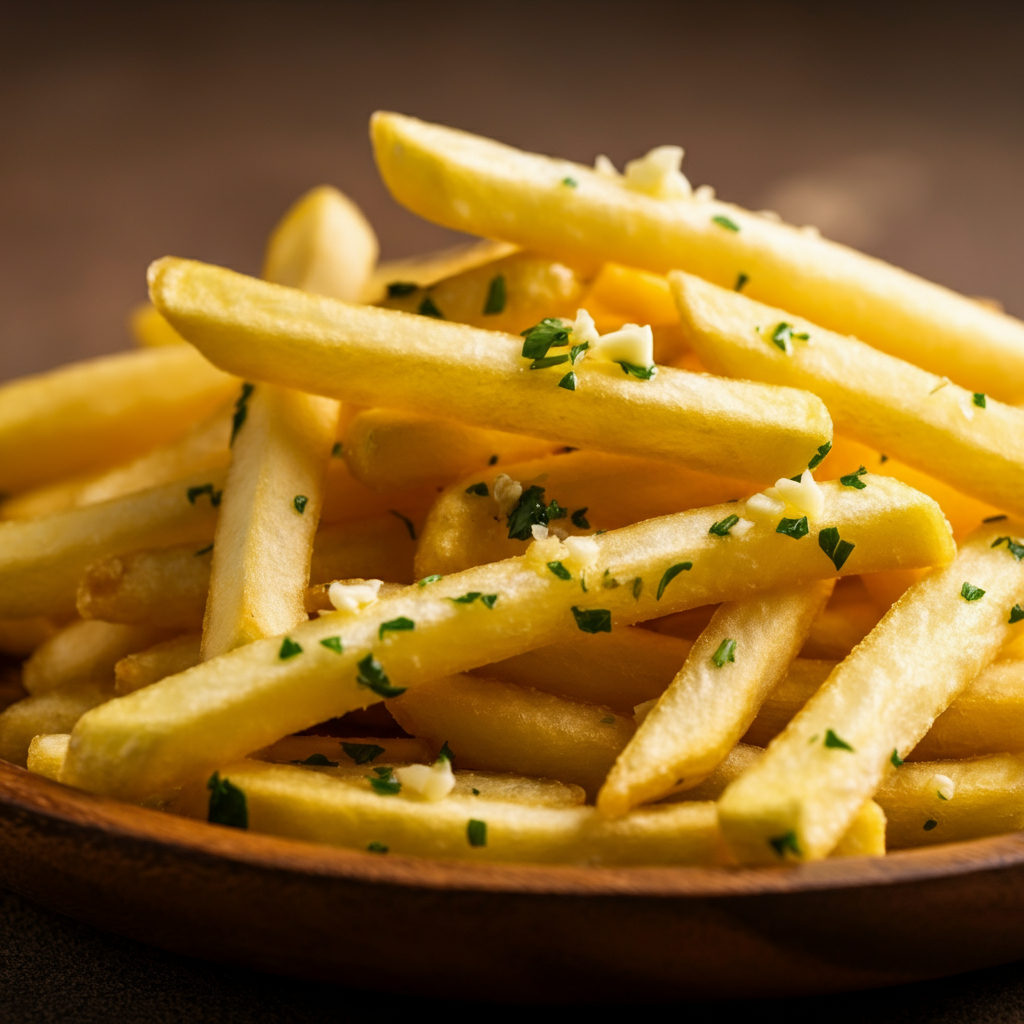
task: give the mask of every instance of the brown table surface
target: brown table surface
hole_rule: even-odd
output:
[[[267,232],[293,198],[322,181],[338,185],[360,203],[380,234],[384,256],[400,256],[443,244],[455,237],[397,208],[377,179],[366,135],[367,115],[376,108],[399,110],[587,162],[603,151],[620,166],[658,143],[685,145],[685,170],[695,184],[712,183],[724,199],[771,210],[969,294],[996,298],[1017,315],[1024,314],[1024,6],[1010,3],[676,3],[526,2],[502,6],[477,3],[170,3],[160,5],[13,3],[0,6],[0,380],[127,346],[126,313],[145,298],[144,267],[168,252],[255,272]],[[0,894],[0,1020],[292,1021],[380,1007],[380,999],[210,967],[95,932]],[[1009,1021],[1024,1018],[1024,967],[1014,966],[923,986],[793,1005],[835,1020]]]

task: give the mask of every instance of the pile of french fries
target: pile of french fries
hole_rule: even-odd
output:
[[[721,202],[681,174],[682,150],[662,146],[618,171],[603,157],[592,169],[387,112],[370,123],[377,163],[390,192],[416,214],[481,241],[419,258],[379,263],[375,233],[352,201],[328,186],[301,197],[271,234],[261,279],[174,257],[149,268],[150,304],[133,317],[138,349],[3,385],[0,400],[0,649],[21,672],[1,679],[0,757],[72,787],[227,826],[389,854],[572,864],[776,865],[971,839],[1024,828],[1024,524],[1024,446],[1024,323],[773,217]]]

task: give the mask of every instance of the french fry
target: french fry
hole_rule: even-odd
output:
[[[763,525],[726,539],[709,533],[709,527],[727,515],[731,506],[714,506],[655,519],[596,537],[597,558],[592,579],[609,569],[623,586],[583,592],[575,573],[565,581],[546,566],[550,543],[533,554],[471,569],[379,600],[357,614],[337,613],[298,626],[285,638],[260,640],[115,701],[83,719],[74,732],[65,774],[69,783],[94,792],[141,796],[163,791],[297,731],[431,679],[464,672],[582,632],[599,632],[690,607],[739,598],[759,590],[906,564],[943,564],[954,554],[948,527],[933,501],[895,481],[880,478],[863,492],[825,483],[823,518],[856,546],[840,569],[810,540],[796,541]]]
[[[115,666],[121,659],[168,638],[167,630],[151,626],[129,626],[98,621],[78,620],[71,623],[39,647],[23,666],[23,685],[28,693],[35,696],[54,690],[92,682],[107,684],[113,682]]]
[[[615,364],[584,360],[574,369],[579,385],[571,391],[558,386],[568,365],[531,371],[521,354],[522,339],[438,320],[369,307],[352,306],[261,282],[217,267],[168,257],[150,266],[152,300],[178,331],[218,364],[247,377],[368,406],[380,405],[516,433],[528,425],[533,435],[565,444],[664,460],[711,472],[763,477],[789,475],[803,468],[832,432],[823,404],[803,391],[785,390],[663,369],[651,380],[635,380]]]
[[[14,493],[74,475],[102,470],[125,462],[183,434],[193,422],[213,413],[237,389],[234,380],[212,366],[188,346],[168,346],[134,351],[85,361],[0,386],[0,491]]]
[[[713,803],[691,803],[644,809],[614,822],[603,821],[593,808],[529,806],[479,797],[452,797],[431,803],[395,796],[381,796],[314,769],[241,760],[221,768],[221,776],[244,793],[250,830],[379,852],[475,860],[618,865],[635,864],[717,864],[722,858]],[[209,794],[202,782],[186,786],[176,805],[179,811],[206,819]]]
[[[114,664],[115,691],[120,696],[142,688],[169,676],[177,674],[200,663],[201,633],[196,632],[182,634],[139,651],[128,654]]]
[[[880,449],[980,500],[1007,511],[1024,513],[1024,411],[971,392],[927,371],[872,348],[855,338],[845,337],[689,275],[675,272],[669,275],[681,310],[685,333],[704,364],[717,373],[807,389],[825,401],[839,431],[875,448]]]
[[[439,420],[388,409],[372,409],[359,412],[350,423],[344,442],[344,457],[352,476],[375,490],[401,489],[422,486],[445,486],[476,469],[490,465],[521,462],[551,453],[557,446],[551,442],[503,432],[476,428],[451,420]]]
[[[571,262],[581,258],[608,260],[660,273],[679,268],[726,288],[743,287],[744,293],[843,334],[854,335],[881,350],[1005,401],[1024,399],[1024,325],[960,295],[833,242],[727,204],[699,198],[665,201],[625,187],[622,182],[583,166],[523,152],[477,136],[392,113],[376,113],[371,120],[371,134],[379,171],[395,198],[421,216],[450,228],[502,239]]]
[[[783,731],[788,724],[825,682],[837,665],[836,660],[799,658],[794,661],[785,677],[768,696],[760,708],[756,717],[742,738],[742,743],[762,748]]]
[[[398,511],[378,518],[354,521],[322,527],[316,536],[311,563],[310,577],[316,585],[328,581],[350,579],[379,579],[395,583],[410,583],[414,580],[413,559],[416,546],[416,525]]]
[[[343,450],[344,442],[337,442],[328,465],[320,523],[329,524],[343,523],[399,513],[415,523],[421,524],[437,495],[436,484],[421,484],[394,490],[377,491],[354,477],[346,465]],[[342,416],[349,407],[342,404]]]
[[[621,319],[654,326],[678,325],[679,315],[668,281],[664,276],[609,262],[604,264],[594,280],[583,304],[596,302],[600,308],[617,313]]]
[[[842,660],[876,626],[882,615],[874,602],[863,601],[838,607],[823,609],[813,622],[801,652],[802,658]]]
[[[30,742],[27,755],[27,767],[29,771],[58,782],[70,741],[70,733],[36,735]]]
[[[409,763],[428,763],[436,757],[437,748],[432,748],[425,740],[416,738],[386,738],[362,737],[347,739],[332,737],[304,735],[292,735],[284,738],[253,755],[260,760],[289,763],[304,761],[315,755],[321,755],[327,760],[351,767],[358,765]],[[362,774],[371,770],[366,766]]]
[[[995,659],[1006,640],[1016,632],[1009,624],[1011,610],[1024,596],[1024,568],[1006,547],[992,547],[1000,522],[981,529],[964,543],[953,563],[930,574],[901,597],[876,628],[834,672],[770,746],[765,759],[731,786],[719,802],[720,822],[726,842],[740,863],[772,863],[788,858],[813,860],[828,855],[858,810],[893,769],[890,762],[913,749],[939,715],[981,670]]]
[[[553,524],[571,534],[584,535],[596,529],[614,529],[671,512],[728,501],[750,493],[756,486],[742,481],[648,461],[596,452],[574,452],[507,466],[484,467],[447,487],[428,514],[416,553],[415,571],[418,578],[436,573],[444,574],[523,553],[526,541],[509,537],[510,528],[496,500],[494,482],[498,474],[506,474],[526,488],[538,480],[544,487],[544,502],[554,499],[566,510],[566,518]]]
[[[152,304],[147,302],[136,307],[129,316],[129,329],[136,344],[144,348],[184,344],[185,340],[178,335]]]
[[[598,810],[607,817],[619,817],[640,804],[655,800],[680,786],[690,788],[709,774],[724,759],[747,730],[767,696],[785,676],[815,618],[830,598],[834,583],[830,580],[766,593],[721,606],[694,645],[684,665],[617,758],[597,798]]]
[[[8,706],[0,715],[0,758],[25,768],[31,740],[37,735],[55,733],[70,733],[76,722],[89,710],[111,699],[112,686],[89,683],[78,686],[53,690],[38,696],[30,696]]]
[[[51,620],[43,616],[21,619],[0,619],[0,654],[21,658],[28,656],[57,632],[58,626]]]
[[[418,685],[387,704],[390,711],[404,731],[428,739],[437,748],[446,740],[464,767],[557,779],[582,786],[591,799],[597,792],[620,752],[635,733],[633,718],[616,715],[610,708],[579,702],[515,684],[469,675],[457,675]]]
[[[573,636],[551,645],[529,651],[506,660],[483,666],[474,674],[524,686],[531,686],[552,694],[628,712],[636,706],[661,695],[682,666],[692,645],[689,641],[661,635],[643,628],[626,627],[607,633]]]
[[[183,543],[208,544],[212,536],[224,474],[214,471],[106,502],[36,520],[0,522],[0,617],[31,616],[69,616],[74,613],[78,583],[88,566],[105,557],[119,555],[135,549]]]
[[[583,297],[587,282],[584,276],[568,266],[531,253],[516,253],[480,267],[470,269],[440,281],[425,289],[402,287],[400,293],[383,299],[381,304],[386,308],[412,313],[421,312],[447,320],[517,335],[547,317],[562,317],[574,319]]]
[[[305,194],[290,207],[269,238],[262,274],[264,279],[301,290],[356,303],[365,292],[378,256],[379,248],[374,231],[356,204],[332,186],[318,186]]]

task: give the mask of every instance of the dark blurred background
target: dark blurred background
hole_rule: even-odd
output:
[[[338,185],[361,204],[380,234],[384,256],[403,255],[447,242],[453,236],[398,209],[376,177],[367,137],[367,115],[388,107],[484,133],[520,146],[590,162],[601,151],[620,164],[661,142],[686,146],[684,170],[695,184],[712,183],[722,197],[757,209],[768,208],[969,294],[994,297],[1024,315],[1024,3],[716,3],[590,2],[449,3],[167,2],[158,4],[0,4],[0,379],[128,345],[125,314],[144,297],[144,268],[150,259],[170,252],[256,272],[267,231],[296,195],[321,181]]]

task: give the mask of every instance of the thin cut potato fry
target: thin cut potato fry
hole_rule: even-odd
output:
[[[182,634],[125,656],[114,665],[115,692],[120,696],[142,688],[169,676],[177,674],[201,662],[201,634],[197,632]]]
[[[223,481],[222,471],[196,476],[100,504],[74,509],[38,520],[0,522],[0,617],[43,615],[64,616],[74,613],[78,584],[87,567],[102,558],[122,554],[135,549],[188,542],[198,545],[210,543]]]
[[[645,718],[612,767],[597,800],[598,809],[607,817],[618,817],[638,805],[655,800],[678,787],[690,788],[710,773],[729,753],[754,719],[763,701],[786,675],[814,619],[831,596],[834,580],[771,591],[720,606],[707,628],[696,641],[679,673]]]
[[[533,370],[521,354],[522,339],[457,324],[370,307],[353,306],[268,284],[218,267],[167,257],[150,266],[150,287],[154,302],[171,323],[209,358],[250,380],[266,381],[362,405],[381,405],[516,433],[527,423],[533,435],[566,444],[665,460],[712,472],[729,472],[739,476],[783,476],[803,469],[820,446],[831,439],[831,423],[822,403],[805,392],[719,379],[666,368],[650,380],[636,380],[613,363],[584,360],[576,366],[577,387],[571,391],[559,386],[568,364]]]
[[[370,409],[359,412],[351,421],[344,440],[345,461],[353,477],[375,490],[401,489],[422,486],[445,486],[476,469],[489,465],[521,462],[548,454],[559,447],[552,442],[504,432],[471,427],[453,420],[440,420],[389,409]]]
[[[879,349],[1009,402],[1024,399],[1024,325],[965,297],[841,245],[728,204],[698,197],[667,201],[623,186],[623,181],[567,161],[526,153],[481,137],[392,113],[378,112],[371,120],[371,134],[380,175],[396,199],[419,215],[450,228],[505,240],[567,261],[602,258],[660,273],[680,268],[725,288],[736,288],[740,280],[745,293],[844,334],[854,335]]]
[[[464,767],[552,778],[582,786],[593,799],[623,747],[630,741],[635,729],[632,718],[617,716],[612,709],[556,696],[538,690],[471,675],[455,675],[419,685],[387,703],[390,711],[404,731],[428,739],[436,747],[447,741]]]
[[[54,733],[70,733],[76,722],[89,710],[111,699],[113,689],[108,685],[89,683],[71,687],[53,690],[38,696],[30,696],[10,705],[0,715],[0,758],[25,768],[31,741],[36,735]]]
[[[583,304],[589,309],[592,301],[609,312],[614,311],[624,320],[655,326],[679,324],[679,315],[668,281],[664,276],[614,263],[605,263],[594,280]]]
[[[58,626],[49,618],[39,616],[30,618],[12,619],[0,619],[0,654],[21,658],[28,656],[57,632]]]
[[[597,452],[573,452],[565,455],[549,456],[513,465],[482,468],[449,486],[438,498],[425,522],[416,555],[415,568],[418,578],[436,573],[445,574],[520,554],[528,540],[509,538],[509,526],[495,495],[495,478],[503,473],[527,488],[536,483],[544,487],[544,503],[555,499],[566,511],[566,518],[550,524],[571,534],[583,535],[597,529],[614,529],[657,516],[734,499],[751,492],[755,485],[723,476],[713,476],[685,468]]]
[[[718,803],[724,839],[740,863],[774,863],[788,857],[813,860],[828,855],[860,807],[892,770],[892,761],[914,748],[941,713],[980,671],[993,661],[1008,638],[1017,632],[1008,624],[1012,606],[1024,597],[1024,568],[1006,547],[993,547],[1001,523],[982,528],[964,543],[953,563],[935,571],[911,589],[889,611],[876,628],[834,672],[770,746],[766,758],[731,786]]]
[[[361,737],[350,739],[310,735],[291,735],[252,755],[257,759],[266,761],[291,763],[306,760],[315,755],[321,755],[328,760],[349,766],[360,765],[404,763],[427,763],[433,760],[438,748],[432,748],[425,740],[416,738],[387,738]],[[368,766],[364,771],[371,771]]]
[[[38,734],[31,740],[27,755],[27,767],[29,771],[58,782],[70,740],[70,733]]]
[[[138,456],[183,434],[195,421],[213,413],[236,389],[237,383],[186,346],[169,346],[101,357],[0,385],[0,491],[16,492],[74,475],[107,469]]]
[[[397,693],[395,689],[470,670],[582,632],[598,632],[691,607],[739,598],[755,591],[905,564],[943,564],[954,554],[947,526],[934,502],[897,482],[879,477],[862,493],[828,483],[822,487],[823,518],[856,546],[840,569],[811,540],[796,541],[765,526],[751,528],[740,537],[714,537],[708,528],[728,514],[731,505],[720,505],[664,517],[597,536],[593,579],[607,568],[624,586],[583,592],[573,573],[566,581],[545,565],[553,545],[547,542],[533,554],[468,570],[376,601],[361,612],[329,614],[296,627],[286,639],[261,640],[117,700],[85,718],[75,730],[66,769],[68,783],[98,793],[146,796],[169,788],[291,733]]]
[[[377,491],[354,477],[345,464],[342,442],[335,445],[328,467],[320,523],[333,524],[398,513],[420,524],[437,495],[435,484],[420,484],[395,490]],[[342,417],[350,406],[342,404]]]
[[[827,607],[820,612],[813,622],[801,652],[801,657],[815,659],[829,658],[840,660],[850,653],[853,649],[877,624],[882,614],[874,602],[865,601],[834,608]]]
[[[133,310],[129,318],[129,327],[135,343],[144,348],[185,344],[185,342],[155,308],[152,304],[147,302],[140,305]]]
[[[694,803],[644,809],[614,822],[605,821],[590,807],[537,807],[474,796],[452,797],[433,803],[396,796],[382,796],[314,769],[243,760],[223,766],[220,775],[244,793],[250,830],[360,849],[388,850],[395,854],[461,858],[470,860],[619,865],[636,864],[718,864],[722,859],[713,803]],[[208,795],[203,780],[185,788],[176,805],[181,812],[205,819]]]
[[[115,666],[121,659],[168,638],[167,630],[151,626],[129,626],[98,621],[78,620],[71,623],[37,649],[23,665],[23,685],[30,695],[39,695],[52,690],[92,682],[112,682]]]
[[[807,389],[825,401],[839,431],[896,457],[984,502],[1018,514],[1024,513],[1024,411],[971,392],[906,362],[876,350],[853,337],[845,337],[689,275],[675,272],[669,275],[681,310],[685,333],[704,364],[717,373]],[[773,341],[781,328],[786,337]]]

